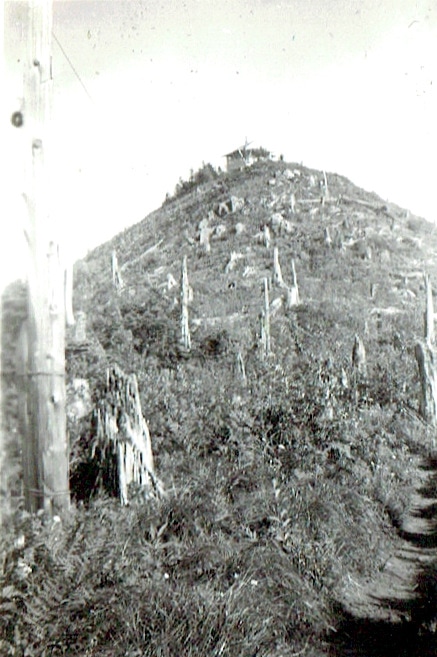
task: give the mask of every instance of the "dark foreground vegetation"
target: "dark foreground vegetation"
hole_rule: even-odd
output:
[[[358,202],[342,205],[273,207],[274,199],[292,188],[297,199],[314,199],[318,193],[311,180],[322,176],[301,166],[292,183],[281,174],[287,164],[267,162],[245,171],[198,180],[144,221],[92,253],[75,268],[75,310],[87,312],[88,338],[86,350],[68,349],[68,378],[87,378],[95,400],[103,390],[106,368],[113,362],[137,374],[143,410],[151,431],[156,470],[166,492],[162,500],[133,489],[129,507],[98,491],[99,472],[91,458],[93,416],[70,420],[72,511],[67,518],[30,517],[19,507],[11,514],[1,538],[0,654],[18,656],[161,657],[275,657],[340,655],[393,655],[431,655],[436,576],[432,569],[422,577],[422,611],[406,615],[403,627],[353,620],[342,607],[342,594],[349,582],[370,580],[381,570],[399,541],[397,530],[412,493],[418,461],[434,454],[434,432],[417,417],[418,388],[413,344],[422,333],[423,291],[421,280],[407,275],[424,267],[435,276],[428,262],[437,240],[428,225],[393,206],[377,212],[383,202],[338,176],[328,176],[331,196],[344,195]],[[272,275],[272,249],[254,240],[254,235],[276,209],[292,224],[291,232],[273,234],[273,245],[278,247],[285,279],[290,277],[290,260],[295,259],[301,303],[293,307],[280,306],[272,318],[272,356],[263,357],[258,337],[263,277]],[[180,348],[178,291],[166,284],[170,273],[178,282],[181,256],[188,255],[188,271],[194,298],[191,306],[192,350],[188,353]],[[197,238],[198,222],[231,194],[246,201],[241,209],[213,222],[226,226],[212,237],[210,253],[201,252]],[[352,345],[357,332],[366,344],[367,364],[361,373],[351,366]],[[17,401],[12,374],[6,428],[12,437],[17,433]],[[117,292],[111,285],[110,260],[115,247],[122,268],[124,288]],[[4,306],[10,327],[23,310],[12,293]],[[226,268],[232,250],[242,254],[235,268]],[[329,245],[323,237],[327,225],[338,239]],[[11,359],[15,328],[4,348]],[[11,456],[17,456],[17,441],[11,439]],[[237,365],[240,354],[245,366],[245,378]],[[272,286],[272,302],[283,293]],[[369,295],[370,283],[378,293]]]

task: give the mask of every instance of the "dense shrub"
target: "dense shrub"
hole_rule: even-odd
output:
[[[205,183],[211,182],[220,177],[220,172],[213,167],[210,163],[207,164],[203,163],[201,167],[197,171],[191,170],[190,175],[188,180],[183,180],[181,177],[176,187],[173,196],[167,195],[165,202],[173,201],[186,195],[192,190]]]

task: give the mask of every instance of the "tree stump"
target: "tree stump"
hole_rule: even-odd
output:
[[[117,493],[122,504],[128,504],[128,486],[133,483],[159,495],[162,489],[155,475],[150,435],[148,427],[142,413],[137,381],[135,374],[127,376],[116,364],[107,370],[107,380],[105,398],[98,403],[96,411],[97,423],[96,439],[93,450],[94,454],[99,453],[102,466],[106,466],[103,471],[108,472],[112,469],[107,467],[115,455],[115,481],[102,481],[103,487],[111,492]],[[115,483],[116,491],[112,489]]]

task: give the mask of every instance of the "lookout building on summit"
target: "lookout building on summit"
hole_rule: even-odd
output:
[[[226,169],[228,172],[236,170],[240,170],[255,163],[256,162],[264,160],[272,159],[272,153],[264,148],[247,148],[247,146],[238,148],[232,152],[225,155],[226,159]]]

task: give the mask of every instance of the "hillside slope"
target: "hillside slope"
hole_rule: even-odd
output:
[[[372,581],[401,543],[398,531],[414,498],[419,464],[434,451],[434,433],[418,418],[418,382],[413,347],[423,332],[423,270],[436,282],[437,230],[425,221],[357,187],[343,177],[284,162],[261,162],[241,172],[211,175],[204,183],[183,187],[158,210],[92,252],[75,266],[74,308],[87,314],[87,344],[78,347],[72,330],[67,347],[68,378],[88,378],[94,399],[103,394],[106,367],[116,361],[125,371],[137,373],[143,411],[150,427],[157,471],[168,494],[164,500],[144,500],[138,492],[127,509],[97,494],[96,481],[87,470],[93,427],[91,416],[70,424],[73,495],[86,503],[58,532],[55,546],[50,529],[26,525],[26,536],[37,545],[22,596],[39,600],[20,622],[20,636],[30,637],[37,616],[41,629],[33,644],[41,650],[56,640],[66,654],[113,655],[250,655],[327,654],[327,639],[340,622],[345,600],[351,609],[351,583]],[[186,255],[192,298],[189,308],[192,348],[181,347],[179,281],[182,261]],[[264,278],[269,281],[272,355],[265,356],[260,340],[260,319],[264,306]],[[273,281],[273,249],[277,248],[285,286],[291,285],[294,262],[301,303],[290,305],[287,288]],[[352,366],[352,350],[357,334],[364,344],[368,362],[359,370]],[[115,249],[124,286],[117,290],[112,284],[111,259]],[[58,618],[49,590],[62,590],[64,614]],[[12,614],[4,631],[11,642],[17,617]],[[2,576],[8,585],[14,568]],[[52,618],[50,631],[42,619]]]
[[[77,266],[75,307],[92,312],[95,308],[95,296],[111,289],[111,250],[116,249],[125,286],[122,303],[130,302],[134,307],[157,313],[159,307],[169,318],[179,291],[171,288],[171,280],[179,282],[182,257],[187,255],[189,278],[194,294],[191,312],[192,329],[201,335],[209,327],[228,330],[240,342],[245,331],[255,330],[254,322],[262,306],[262,283],[264,277],[272,278],[273,248],[277,246],[285,283],[291,285],[291,260],[294,259],[302,303],[309,313],[331,308],[334,317],[351,335],[368,331],[373,339],[377,315],[405,316],[409,331],[401,331],[407,341],[420,332],[422,272],[427,270],[433,280],[436,274],[437,234],[435,227],[401,209],[357,188],[343,177],[333,174],[327,176],[329,194],[324,205],[319,202],[325,193],[323,175],[299,165],[269,162],[199,185],[182,196],[169,201],[143,221],[94,251]],[[210,233],[211,251],[207,254],[199,243],[199,227],[204,221]],[[270,248],[263,245],[261,232],[264,225],[270,225]],[[223,205],[232,198],[237,208],[225,215]],[[276,308],[275,299],[284,295],[284,290],[273,290],[271,300]],[[233,252],[236,261],[229,263]]]

